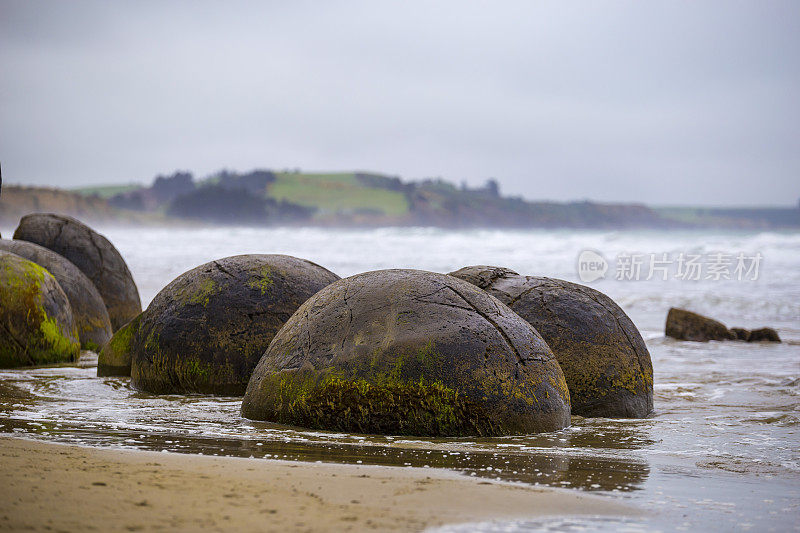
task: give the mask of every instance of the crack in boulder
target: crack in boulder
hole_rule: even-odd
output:
[[[446,286],[457,295],[473,309],[477,313],[493,326],[500,334],[508,346],[511,348],[517,359],[522,365],[525,365],[525,360],[521,355],[506,332],[490,317],[485,313],[480,310],[462,294],[456,289],[448,285]]]

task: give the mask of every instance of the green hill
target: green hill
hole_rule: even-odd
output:
[[[330,226],[401,226],[543,228],[681,228],[704,227],[731,228],[795,228],[800,226],[800,210],[793,208],[736,209],[668,208],[653,209],[639,204],[611,204],[591,202],[565,202],[529,201],[519,197],[502,196],[498,181],[489,178],[483,186],[470,188],[439,179],[403,182],[399,177],[363,172],[328,172],[274,171],[267,169],[256,169],[245,173],[223,170],[197,181],[190,172],[177,172],[169,176],[158,176],[149,188],[132,185],[87,187],[75,191],[98,200],[106,198],[109,205],[113,207],[218,223],[266,225],[279,224],[304,224]]]
[[[317,174],[277,172],[275,181],[267,186],[267,195],[277,200],[283,200],[304,206],[317,208],[319,216],[342,214],[355,214],[360,213],[381,215],[393,217],[402,216],[408,213],[409,207],[408,201],[404,192],[371,186],[358,179],[356,173],[321,173]]]
[[[111,185],[89,186],[71,189],[71,191],[84,196],[98,196],[107,199],[113,196],[143,188],[143,186],[139,184],[129,184],[125,185]]]

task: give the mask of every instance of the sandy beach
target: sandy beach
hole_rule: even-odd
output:
[[[341,531],[376,530],[417,531],[444,524],[553,515],[629,515],[635,511],[612,501],[573,492],[489,482],[441,470],[293,462],[76,447],[2,437],[0,444],[0,530],[102,531],[133,531],[156,530],[181,531]]]

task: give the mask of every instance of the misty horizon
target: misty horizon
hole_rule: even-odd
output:
[[[307,174],[335,174],[352,172],[382,175],[399,178],[404,182],[419,182],[430,179],[434,180],[441,179],[458,187],[465,185],[471,189],[481,188],[486,182],[467,183],[450,180],[440,176],[431,176],[410,180],[403,177],[374,170],[364,169],[347,170],[343,169],[305,169],[298,167],[278,169],[274,168],[260,167],[245,169],[227,167],[202,175],[198,175],[186,168],[180,168],[158,174],[150,179],[135,181],[114,180],[98,183],[79,183],[69,186],[65,190],[77,190],[107,185],[151,187],[157,177],[170,175],[181,172],[187,172],[193,175],[194,179],[199,182],[224,171],[243,173],[259,170],[290,173],[297,170]],[[505,189],[502,179],[491,177],[499,184],[500,194],[504,197],[521,197],[527,201],[538,202],[573,203],[586,202],[616,204],[640,204],[658,208],[681,207],[712,208],[786,208],[798,207],[798,201],[789,201],[785,203],[767,204],[758,204],[744,202],[740,204],[702,204],[689,202],[681,204],[657,203],[650,203],[638,201],[609,200],[601,201],[590,198],[556,199],[547,197],[533,198],[508,193]],[[5,180],[5,184],[11,186],[47,187],[49,184],[29,184]]]
[[[796,206],[800,192],[800,5],[791,2],[660,4],[623,3],[559,4],[379,4],[348,2],[324,5],[235,2],[223,9],[209,2],[113,4],[90,1],[36,4],[4,0],[0,20],[0,159],[5,183],[70,188],[108,184],[149,183],[182,168],[201,178],[224,168],[241,171],[257,168],[350,171],[364,168],[412,182],[435,177],[474,188],[493,178],[499,182],[502,194],[534,201],[639,203],[664,206]]]

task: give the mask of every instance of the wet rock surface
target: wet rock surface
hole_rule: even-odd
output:
[[[751,342],[759,342],[763,341],[772,342],[781,342],[780,338],[776,330],[772,328],[766,327],[762,328],[751,330],[746,341]]]
[[[253,373],[242,406],[242,414],[248,418],[321,429],[367,433],[422,435],[505,435],[557,430],[570,424],[569,394],[560,367],[545,342],[533,328],[502,303],[468,283],[441,274],[415,270],[384,270],[355,275],[330,285],[303,304],[278,333]]]
[[[744,328],[736,327],[729,329],[734,338],[732,339],[749,342],[776,342],[780,344],[781,340],[776,330],[772,328],[766,327],[749,330]]]
[[[665,331],[666,336],[681,340],[704,342],[715,340],[732,340],[736,338],[735,334],[728,330],[726,326],[720,322],[708,317],[687,310],[675,308],[671,308],[668,313],[666,322]]]
[[[553,278],[522,276],[502,267],[470,266],[448,274],[463,280],[485,280],[482,289],[506,304],[540,333],[555,355],[564,373],[572,401],[572,413],[588,417],[642,418],[653,410],[653,370],[649,352],[638,330],[621,308],[605,294],[588,287]]]
[[[494,282],[505,277],[519,276],[518,273],[510,269],[502,267],[483,265],[477,265],[475,266],[465,267],[455,272],[450,273],[450,275],[468,282],[484,290],[491,288]]]
[[[157,295],[142,316],[132,341],[131,382],[135,388],[154,393],[187,393],[194,392],[233,395],[243,395],[252,370],[276,333],[303,302],[339,277],[313,262],[284,255],[240,255],[209,262],[179,276]]]
[[[732,335],[734,340],[749,341],[751,333],[750,331],[744,328],[734,327],[729,330]]]
[[[37,213],[23,217],[14,234],[14,239],[32,242],[58,253],[76,265],[94,284],[105,303],[111,323],[112,329],[116,330],[131,320],[141,312],[141,301],[131,274],[124,260],[115,247],[103,236],[81,222],[69,216],[44,213]]]
[[[734,340],[749,342],[782,342],[776,330],[766,327],[750,330],[740,327],[733,327],[729,329],[722,323],[711,318],[684,309],[672,308],[668,312],[665,329],[665,335],[680,340],[704,342],[715,340],[719,341]]]
[[[138,331],[141,314],[115,332],[110,341],[106,343],[98,354],[97,371],[98,377],[119,376],[131,376],[131,360],[134,337]]]
[[[46,248],[27,241],[0,240],[0,249],[16,254],[43,267],[54,277],[68,298],[78,330],[79,339],[83,348],[90,350],[97,351],[109,341],[112,332],[109,316],[102,298],[93,283],[72,263],[62,256]]]
[[[80,350],[76,326],[67,296],[50,273],[35,263],[9,252],[0,251],[0,326],[0,368],[69,362],[77,360]]]

